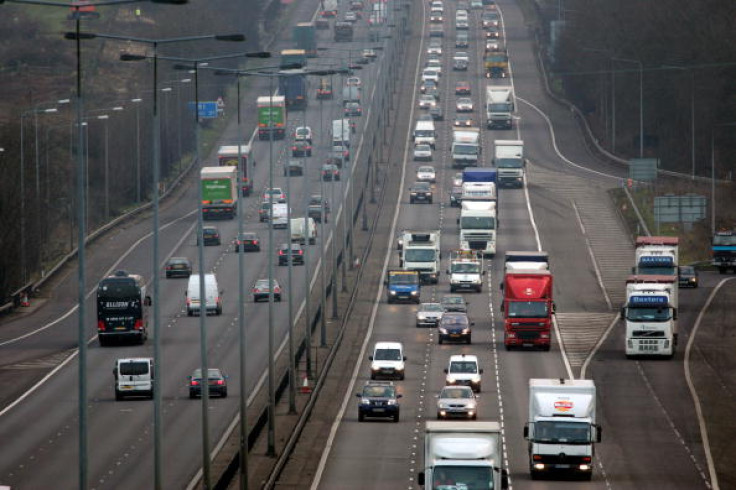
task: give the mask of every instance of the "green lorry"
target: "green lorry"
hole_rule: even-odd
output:
[[[269,140],[272,134],[273,139],[283,139],[285,135],[286,120],[287,116],[286,109],[286,101],[284,96],[259,96],[257,99],[258,121],[258,134],[259,140]]]
[[[237,167],[233,166],[222,166],[220,167],[202,167],[200,175],[200,182],[202,194],[202,203],[203,219],[207,220],[222,219],[232,219],[236,216],[238,200],[238,176]]]

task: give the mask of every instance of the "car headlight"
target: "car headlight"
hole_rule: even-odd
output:
[[[447,376],[446,379],[447,383],[449,384],[453,384],[457,381],[455,377],[451,376]]]
[[[366,398],[361,398],[361,404],[370,404],[370,400]]]
[[[471,377],[471,381],[474,383],[480,383],[481,379],[482,378],[478,375]]]
[[[443,334],[447,334],[447,329],[445,328],[439,328],[439,332]]]
[[[466,328],[462,330],[462,334],[466,334],[470,333],[470,329],[468,328]]]
[[[414,296],[418,295],[420,293],[417,291],[411,291],[411,295]]]
[[[439,402],[438,404],[438,408],[443,409],[448,408],[448,404],[444,402]]]
[[[396,400],[388,400],[387,403],[387,405],[396,405]]]
[[[372,371],[376,371],[380,370],[380,367],[373,365],[372,364],[371,369]]]

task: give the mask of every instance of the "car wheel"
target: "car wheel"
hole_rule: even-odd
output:
[[[396,413],[393,417],[393,422],[398,424],[400,417],[399,413]]]
[[[187,309],[187,316],[192,317],[193,315],[193,311],[189,309]]]
[[[410,204],[414,204],[414,200],[412,199],[410,199]]]
[[[375,374],[371,373],[370,378],[371,380],[375,380],[376,378]]]
[[[281,296],[279,295],[275,297],[275,299],[277,302],[281,302]]]
[[[401,381],[405,380],[405,374],[403,373],[399,376],[399,380],[403,380]]]
[[[115,397],[116,401],[120,401],[124,399],[124,397],[123,393],[122,393],[117,390],[115,392]]]
[[[469,335],[466,341],[467,344],[471,344],[472,343],[471,340],[471,336]]]
[[[189,398],[191,399],[195,399],[197,396],[195,392],[191,391],[189,393]]]
[[[220,307],[217,307],[216,311],[216,315],[218,316],[222,315],[222,306],[218,306]]]
[[[439,336],[438,338],[438,342],[441,346],[443,344],[443,340],[442,336]]]
[[[221,397],[223,398],[227,398],[228,395],[227,390],[228,389],[226,389],[221,392]]]

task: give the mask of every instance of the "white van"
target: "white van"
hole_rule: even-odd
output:
[[[116,360],[113,370],[115,382],[115,396],[116,400],[121,400],[128,396],[140,396],[153,398],[154,394],[154,383],[153,358],[125,358]]]
[[[273,203],[273,209],[272,214],[273,218],[272,225],[274,229],[286,229],[288,226],[288,205],[285,203]]]
[[[290,227],[291,241],[294,242],[298,242],[303,246],[308,239],[310,245],[316,244],[317,230],[314,219],[310,217],[307,218],[301,217],[299,218],[292,218]]]
[[[428,144],[434,150],[436,146],[436,133],[435,126],[433,121],[417,121],[413,135],[415,145],[422,144]]]
[[[213,312],[217,315],[222,315],[222,291],[219,291],[216,276],[212,273],[207,273],[204,275],[205,283],[205,309],[206,313]],[[192,316],[195,314],[200,314],[201,303],[200,298],[200,277],[199,273],[193,273],[189,278],[186,294],[187,315]]]
[[[474,392],[481,392],[481,376],[484,370],[480,368],[477,356],[473,355],[451,355],[448,366],[444,371],[446,375],[446,385],[461,385],[470,386]]]
[[[405,377],[405,364],[406,358],[403,352],[403,345],[399,342],[376,342],[373,355],[368,357],[371,362],[371,379],[376,379],[380,377],[395,377],[403,381]]]
[[[341,146],[350,147],[350,133],[351,135],[350,119],[339,119],[333,120],[332,125],[332,136],[333,146]]]

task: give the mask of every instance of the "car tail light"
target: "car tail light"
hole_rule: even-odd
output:
[[[303,251],[301,250],[299,250],[298,253],[298,255],[303,255]]]
[[[586,463],[590,463],[592,460],[593,459],[589,456],[583,456],[582,459],[582,461]]]
[[[144,328],[143,321],[140,319],[139,319],[135,321],[134,328],[136,330],[141,330]]]
[[[279,255],[284,255],[284,251],[283,250],[279,250]]]
[[[276,287],[275,289],[274,287],[274,292],[276,293],[280,293],[281,290],[280,287]]]
[[[105,325],[104,321],[98,321],[98,331],[105,331]]]
[[[219,379],[217,380],[216,380],[215,384],[220,385],[224,385],[224,380]]]
[[[256,245],[258,244],[258,240],[254,240],[253,239],[252,244]]]
[[[252,292],[255,293],[259,292],[258,288],[254,288],[253,287]]]
[[[172,266],[168,265],[170,266],[166,266],[166,270],[172,270]]]
[[[533,460],[537,461],[541,461],[542,460],[542,456],[540,455],[534,454],[533,456]]]
[[[191,380],[191,386],[199,386],[200,384],[201,383],[197,380]]]

